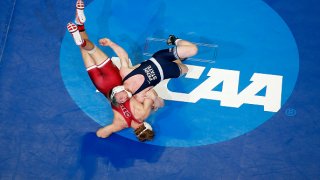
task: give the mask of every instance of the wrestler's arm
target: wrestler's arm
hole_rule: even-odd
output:
[[[147,98],[148,99],[145,99],[142,105],[143,105],[143,110],[144,114],[143,118],[144,117],[143,119],[147,119],[147,116],[148,118],[151,112],[152,108],[152,107],[154,103],[155,102],[151,99]]]
[[[153,100],[151,99],[146,99],[142,102],[140,102],[134,97],[133,96],[130,100],[130,104],[131,108],[133,114],[136,119],[143,120],[147,119],[150,114],[151,110],[152,110]]]
[[[151,89],[147,91],[145,97],[146,98],[152,99],[154,103],[153,104],[153,109],[158,110],[156,109],[160,108],[164,106],[164,100],[160,97],[159,97],[157,93],[154,89]]]
[[[164,100],[160,97],[158,95],[156,91],[150,87],[151,88],[147,88],[135,95],[134,96],[136,100],[140,103],[145,103],[143,102],[147,99],[151,99],[154,102],[152,106],[152,109],[157,110],[159,108],[163,107],[164,105]]]
[[[114,115],[113,123],[109,125],[103,127],[99,129],[96,133],[97,136],[101,138],[105,138],[109,137],[112,133],[117,132],[125,128],[126,127],[122,124],[120,122],[124,121],[120,119],[118,114],[117,113],[119,112],[114,112],[115,117]]]
[[[121,47],[107,38],[103,38],[99,40],[99,44],[103,46],[109,46],[116,54],[119,58],[121,63],[121,68],[130,68],[131,66],[130,64],[128,55],[126,51]]]
[[[110,124],[110,125],[105,126],[99,129],[96,133],[97,137],[104,138],[106,138],[109,137],[113,132],[120,131],[116,129],[118,129],[114,124]]]

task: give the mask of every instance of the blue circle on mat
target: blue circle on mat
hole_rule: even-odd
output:
[[[271,75],[282,77],[280,103],[281,107],[291,94],[297,78],[299,67],[299,57],[295,40],[286,24],[277,13],[262,1],[243,0],[239,1],[227,0],[202,0],[195,2],[181,0],[173,1],[169,0],[155,1],[144,0],[138,1],[112,1],[96,0],[86,7],[85,12],[87,17],[86,30],[92,42],[97,42],[100,37],[108,37],[126,49],[133,63],[136,64],[147,58],[155,51],[167,47],[163,41],[170,33],[199,44],[199,53],[194,57],[183,62],[186,64],[203,68],[203,72],[195,79],[183,77],[169,81],[167,87],[171,92],[190,93],[209,78],[208,73],[213,68],[238,72],[239,80],[236,91],[240,93],[252,83],[251,78],[255,73]],[[229,140],[251,131],[272,117],[277,112],[265,111],[262,105],[246,103],[238,107],[225,106],[218,100],[202,98],[195,102],[184,102],[167,99],[165,107],[152,114],[147,121],[152,124],[156,132],[155,140],[146,143],[160,146],[183,147],[206,145]],[[83,64],[80,52],[67,31],[61,46],[60,67],[64,83],[70,95],[76,103],[88,116],[101,125],[111,124],[113,116],[109,103],[104,96],[97,92],[87,74]],[[130,128],[117,133],[124,137],[137,141]],[[115,55],[111,50],[105,47],[100,48],[110,56]],[[215,87],[212,91],[221,92],[226,83]],[[263,97],[269,89],[265,89],[255,95]]]

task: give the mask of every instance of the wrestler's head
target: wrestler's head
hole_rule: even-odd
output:
[[[113,88],[110,96],[111,101],[113,104],[117,104],[126,102],[127,100],[131,98],[131,96],[132,96],[130,92],[126,91],[123,86],[117,86]]]
[[[146,122],[142,123],[135,131],[135,134],[139,141],[143,142],[148,140],[152,140],[154,136],[154,131],[152,129],[151,125]]]

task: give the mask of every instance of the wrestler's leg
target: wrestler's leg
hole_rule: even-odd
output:
[[[108,59],[108,56],[103,52],[94,44],[89,39],[84,27],[84,25],[77,25],[80,32],[79,32],[81,37],[83,41],[83,42],[80,46],[81,53],[86,56],[88,56],[89,55],[93,61],[95,65],[99,66],[100,65]]]
[[[82,38],[83,38],[84,43],[80,46],[81,52],[82,54],[86,54],[90,56],[94,63],[94,64],[98,66],[102,64],[109,58],[105,53],[100,50],[100,48],[99,48],[88,39],[88,36],[85,31],[81,31],[80,33]]]
[[[93,48],[93,45],[89,43],[88,42],[88,36],[85,31],[84,25],[82,23],[82,25],[77,24],[78,28],[78,29],[82,29],[80,31],[81,38],[83,39],[83,42],[79,47],[86,69],[88,69],[96,66],[96,64],[93,58],[88,54],[88,50],[89,50]]]
[[[109,89],[106,89],[107,87],[105,83],[107,82],[105,79],[104,73],[99,67],[100,63],[103,63],[103,60],[98,61],[99,65],[94,59],[91,54],[95,54],[97,51],[97,49],[93,43],[89,40],[88,41],[88,36],[85,31],[84,27],[83,23],[82,25],[76,25],[72,23],[68,23],[68,29],[74,38],[77,45],[78,45],[82,55],[85,66],[90,78],[95,86],[99,91],[105,95],[108,95]],[[80,28],[81,32],[78,32]],[[106,58],[104,61],[108,60]]]
[[[177,51],[176,47],[173,48],[165,49],[157,51],[156,53],[152,55],[153,58],[157,60],[160,64],[162,66],[164,66],[168,68],[168,63],[171,64],[172,62],[176,63],[179,67],[179,72],[180,76],[187,73],[188,71],[188,67],[182,63],[180,59],[182,59],[177,55]],[[176,72],[177,74],[177,67],[175,68],[170,70],[170,74],[167,78],[177,77]]]
[[[81,45],[81,53],[86,55],[87,56],[84,51],[88,51],[87,52],[90,56],[96,65],[98,66],[100,65],[108,59],[108,56],[104,53],[94,44],[89,39],[84,27],[84,23],[86,19],[84,12],[84,8],[85,8],[83,1],[84,0],[77,0],[76,7],[76,15],[75,22],[79,31],[83,42]]]
[[[190,57],[191,57],[197,54],[198,50],[197,46],[194,44],[186,40],[180,39],[174,36],[175,35],[170,35],[167,41],[168,44],[170,45],[174,45],[176,46],[173,51],[175,51],[176,56],[179,57],[177,60],[173,61],[173,62],[177,63],[180,69],[181,75],[184,74],[186,74],[188,71],[188,67],[180,61]]]
[[[69,31],[73,38],[76,44],[77,45],[79,46],[83,59],[86,68],[87,68],[91,67],[95,65],[95,63],[91,57],[83,47],[87,46],[85,41],[84,38],[85,36],[87,39],[87,34],[86,36],[85,32],[79,32],[79,28],[82,30],[80,31],[84,31],[84,25],[77,25],[71,22],[69,22],[67,26],[68,31]]]
[[[106,54],[105,54],[88,39],[88,35],[86,34],[85,30],[84,30],[80,32],[81,36],[84,40],[84,43],[80,46],[80,50],[89,75],[93,83],[98,90],[107,97],[109,96],[109,92],[111,88],[113,86],[113,82],[109,79],[112,78],[117,79],[114,77],[109,75],[111,74],[109,73],[115,71],[106,63],[110,61],[110,60]],[[121,78],[119,74],[120,79],[119,82],[121,82]],[[114,85],[115,86],[118,84]]]
[[[183,60],[184,59],[190,57],[191,57],[197,54],[198,50],[197,46],[194,44],[186,40],[181,39],[177,38],[174,42],[174,45],[176,45],[176,52],[178,57]]]

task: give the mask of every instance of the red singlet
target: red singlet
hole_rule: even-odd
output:
[[[121,104],[118,105],[120,106],[113,106],[115,105],[111,104],[113,110],[114,110],[120,113],[124,118],[128,125],[128,127],[131,127],[131,122],[134,121],[139,124],[143,123],[142,122],[134,118],[133,114],[132,113],[130,107],[130,100],[127,100],[125,103]]]
[[[87,71],[93,83],[97,89],[98,90],[108,98],[109,98],[110,94],[110,92],[113,88],[117,86],[122,85],[122,79],[120,75],[119,69],[113,64],[110,58],[108,58],[108,59],[101,64],[101,65],[89,67]]]

